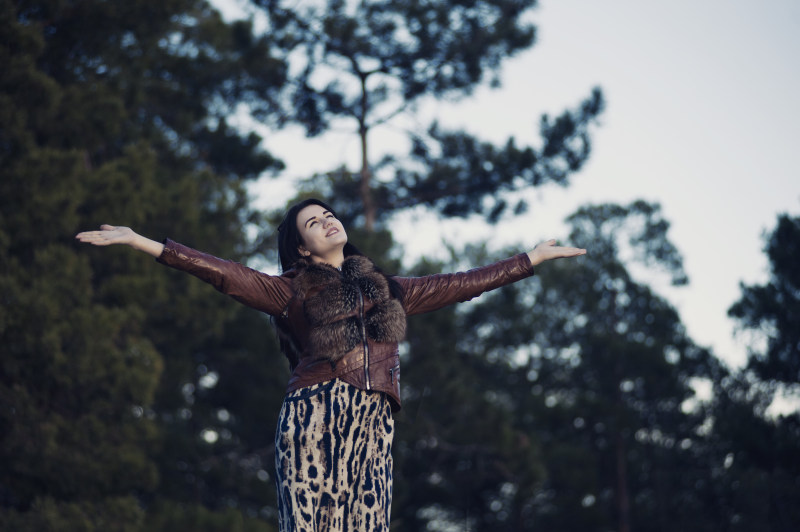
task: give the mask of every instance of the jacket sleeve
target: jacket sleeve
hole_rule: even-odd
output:
[[[293,295],[291,281],[284,277],[265,274],[236,262],[226,260],[201,252],[167,239],[162,254],[155,260],[162,264],[190,274],[212,285],[219,291],[248,306],[271,315],[279,315]]]
[[[526,252],[513,257],[485,266],[458,273],[433,275],[421,277],[397,277],[393,278],[402,286],[404,294],[403,303],[407,315],[419,314],[436,310],[457,302],[467,301],[483,293],[515,282],[533,275],[534,269]]]

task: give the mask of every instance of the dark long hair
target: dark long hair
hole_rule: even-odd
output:
[[[294,205],[288,210],[283,220],[278,227],[278,247],[281,270],[285,272],[293,268],[296,262],[302,258],[298,248],[304,243],[297,227],[297,215],[301,210],[310,205],[318,205],[330,212],[336,217],[335,211],[328,205],[319,199],[313,198],[309,198]],[[345,257],[353,255],[363,255],[355,246],[348,242],[345,245],[343,251]]]
[[[303,242],[297,227],[297,215],[305,207],[311,205],[318,205],[335,216],[335,211],[323,201],[313,198],[309,198],[294,205],[288,210],[283,220],[278,227],[278,245],[279,257],[282,272],[290,271],[299,260],[303,258],[298,249]],[[285,329],[285,325],[281,325],[286,316],[281,316],[281,320],[274,316],[271,321],[277,330],[281,350],[286,356],[290,363],[290,369],[294,370],[299,360],[300,354],[290,332]],[[403,297],[403,291],[401,285],[393,278],[385,274],[376,264],[375,270],[386,277],[392,297],[401,301]],[[343,252],[345,257],[356,255],[364,256],[355,246],[348,242],[344,247]]]

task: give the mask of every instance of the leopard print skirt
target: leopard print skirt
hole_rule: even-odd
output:
[[[286,396],[281,410],[276,437],[276,466],[280,532],[362,532],[367,531],[388,532],[392,491],[392,465],[391,448],[394,432],[394,423],[388,398],[383,393],[365,391],[339,380],[334,380],[292,392]]]

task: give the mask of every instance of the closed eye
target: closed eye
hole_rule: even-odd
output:
[[[310,228],[311,227],[316,223],[319,221],[316,216],[314,216],[310,218],[305,222],[305,226]],[[335,218],[335,216],[330,211],[326,211],[322,214],[326,218]]]
[[[314,225],[315,224],[319,222],[319,220],[314,219],[309,225],[309,227],[313,227]],[[335,219],[335,216],[331,214],[329,214],[324,217],[327,219]]]

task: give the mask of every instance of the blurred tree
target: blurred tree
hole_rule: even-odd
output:
[[[706,435],[701,458],[709,466],[709,481],[696,487],[694,504],[702,506],[707,519],[714,519],[716,527],[708,526],[707,530],[745,531],[749,530],[780,531],[797,529],[800,525],[800,444],[800,415],[796,412],[786,415],[770,416],[765,413],[774,399],[772,387],[758,380],[752,370],[744,369],[726,376],[715,384],[715,392],[711,404],[706,406],[710,429]]]
[[[741,285],[742,297],[729,310],[729,315],[738,321],[742,329],[754,331],[763,345],[754,346],[751,350],[748,363],[761,379],[792,385],[800,384],[800,286],[800,217],[783,214],[778,217],[776,227],[766,238],[765,252],[770,264],[770,277],[767,283],[760,285]]]
[[[697,379],[718,378],[722,371],[716,359],[690,341],[674,308],[631,274],[622,257],[635,257],[652,271],[662,270],[678,285],[686,282],[679,255],[666,236],[668,225],[655,205],[636,201],[629,206],[601,205],[583,208],[571,217],[570,243],[592,249],[585,258],[548,265],[536,278],[490,293],[459,311],[443,311],[410,324],[408,361],[403,370],[407,399],[404,420],[412,426],[399,425],[396,453],[398,466],[397,513],[402,529],[418,530],[430,521],[450,522],[452,526],[480,530],[581,530],[591,528],[626,530],[714,530],[719,521],[704,527],[706,510],[691,499],[700,482],[709,482],[709,470],[698,450],[705,442],[700,436],[706,418],[692,388]]]
[[[567,219],[572,227],[569,243],[592,250],[584,260],[560,263],[548,271],[530,317],[537,352],[524,369],[528,382],[520,378],[518,393],[520,422],[544,441],[543,450],[548,476],[540,496],[527,502],[534,522],[547,529],[577,530],[591,525],[623,531],[638,530],[694,529],[693,516],[687,512],[692,487],[693,451],[698,432],[705,419],[699,410],[688,407],[697,399],[692,386],[696,379],[710,380],[722,371],[713,355],[692,343],[672,306],[629,272],[638,264],[646,267],[649,276],[660,270],[678,286],[687,282],[678,252],[667,237],[668,222],[661,217],[658,205],[637,201],[625,206],[607,204],[582,208]]]
[[[555,119],[545,116],[541,120],[542,147],[518,147],[512,138],[500,149],[464,132],[445,131],[435,124],[425,132],[411,132],[411,158],[398,158],[392,153],[376,164],[368,156],[368,133],[374,128],[407,111],[423,98],[456,98],[470,94],[477,85],[487,80],[499,86],[499,70],[504,60],[534,45],[535,29],[526,16],[536,5],[536,0],[485,0],[420,2],[401,0],[294,2],[251,0],[269,19],[268,33],[284,46],[303,49],[294,59],[300,75],[291,82],[295,118],[306,125],[308,135],[320,135],[342,118],[352,120],[360,140],[362,166],[357,174],[339,171],[347,177],[332,181],[329,197],[352,198],[341,210],[363,213],[363,224],[367,231],[395,209],[423,204],[438,209],[444,216],[465,216],[476,212],[494,221],[507,209],[506,192],[550,182],[566,185],[568,176],[579,169],[590,153],[588,126],[603,108],[603,99],[598,88],[574,111],[567,111]],[[391,165],[395,178],[373,179],[377,172]],[[525,208],[524,201],[514,206],[517,213]]]
[[[800,320],[800,275],[796,264],[800,257],[800,217],[780,214],[774,229],[765,238],[765,252],[770,265],[770,279],[763,285],[741,285],[742,297],[729,308],[729,315],[738,321],[741,330],[753,332],[747,366],[719,383],[713,410],[716,462],[724,464],[720,470],[718,492],[729,512],[730,530],[762,529],[767,530],[791,530],[800,527],[800,442],[800,414],[796,409],[797,392],[800,381],[800,332],[797,325]],[[795,410],[787,415],[770,415],[768,409],[778,398],[782,390],[795,400]]]
[[[397,417],[397,432],[393,452],[395,459],[395,491],[393,507],[393,526],[400,530],[424,530],[447,524],[458,530],[509,530],[508,521],[499,518],[496,506],[518,492],[530,492],[542,477],[543,466],[537,442],[514,424],[513,412],[505,398],[505,390],[512,375],[507,359],[499,360],[486,356],[492,349],[490,342],[480,335],[474,335],[468,328],[492,329],[505,319],[498,313],[497,302],[512,287],[503,287],[492,299],[485,295],[474,302],[450,307],[409,319],[408,348],[403,354],[403,391],[404,408]],[[492,259],[483,247],[468,247],[448,264],[437,264],[423,260],[410,274],[417,275],[462,269],[467,265],[485,264]]]
[[[148,235],[176,235],[192,244],[242,261],[250,250],[244,226],[259,219],[249,208],[245,181],[282,165],[259,147],[260,139],[230,130],[224,118],[242,99],[270,114],[277,108],[277,95],[285,78],[285,63],[272,57],[270,40],[254,38],[249,23],[225,24],[205,2],[186,0],[111,2],[0,2],[0,172],[0,351],[0,528],[7,530],[135,530],[160,521],[159,511],[169,511],[171,527],[183,515],[195,530],[214,529],[215,512],[234,503],[232,511],[258,515],[266,500],[275,501],[261,462],[269,463],[273,414],[247,404],[259,397],[240,398],[231,393],[237,383],[261,374],[267,387],[285,366],[271,346],[266,319],[244,318],[249,334],[245,335],[232,324],[241,312],[236,304],[127,250],[76,248],[71,235],[105,222],[129,225]],[[266,422],[265,434],[252,435],[258,422]],[[215,386],[200,370],[220,376]],[[181,512],[173,511],[170,501],[186,505]],[[218,347],[220,354],[207,355],[208,346]],[[242,356],[255,359],[243,369]],[[207,503],[211,512],[192,507]],[[257,530],[271,530],[263,520]],[[224,472],[229,483],[216,482]],[[280,396],[280,387],[266,391]]]

